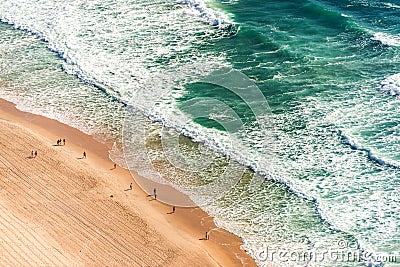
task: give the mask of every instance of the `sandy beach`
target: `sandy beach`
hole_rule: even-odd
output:
[[[137,186],[128,170],[118,167],[114,170],[113,163],[108,158],[108,146],[98,142],[92,137],[59,122],[39,116],[17,110],[11,102],[0,100],[0,188],[0,207],[2,211],[0,218],[1,244],[0,266],[196,266],[255,266],[254,260],[241,249],[241,239],[215,226],[212,218],[199,208],[177,208],[175,213],[171,213],[172,207],[155,200]],[[66,145],[56,146],[56,140],[66,138]],[[210,233],[209,240],[203,240],[206,230]],[[37,156],[32,158],[31,151],[37,151]],[[84,150],[87,154],[87,158],[81,158]],[[133,189],[128,188],[132,181]]]

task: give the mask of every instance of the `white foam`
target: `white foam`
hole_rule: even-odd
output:
[[[206,3],[202,1],[181,0],[177,0],[177,4],[188,6],[188,10],[185,12],[189,15],[197,18],[211,26],[216,27],[222,29],[230,29],[233,25],[233,23],[229,21],[226,15],[221,12],[217,12],[217,11],[207,7]]]
[[[385,165],[394,167],[399,168],[400,168],[400,164],[394,161],[380,157],[375,154],[372,149],[364,147],[360,144],[359,144],[352,138],[345,134],[342,135],[345,143],[349,145],[354,149],[366,152],[369,159],[370,159],[381,165]]]
[[[400,74],[395,74],[390,76],[389,76],[381,82],[381,90],[393,96],[400,95]]]
[[[396,9],[400,9],[400,5],[393,3],[387,2],[383,4],[390,8]]]
[[[380,32],[376,32],[371,39],[373,40],[380,41],[383,45],[392,46],[400,46],[400,36],[398,35],[393,35],[386,33]]]

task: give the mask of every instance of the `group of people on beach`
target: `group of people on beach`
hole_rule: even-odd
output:
[[[56,143],[58,145],[56,146],[61,146],[61,145],[65,146],[66,145],[66,141],[65,137],[64,139],[59,138],[61,139],[58,139]],[[82,158],[86,158],[87,154],[86,155],[86,151],[84,151],[83,154]],[[114,165],[114,168],[116,168],[116,165]]]
[[[61,139],[57,140],[57,146],[64,145],[65,145],[66,141],[65,137],[64,139],[59,138]]]
[[[61,139],[57,140],[57,146],[64,145],[65,145],[66,140],[65,139]],[[36,151],[31,151],[31,158],[35,158],[38,154],[38,152]],[[155,187],[153,190],[153,196],[156,201],[157,199],[157,190]],[[206,241],[207,240],[209,239],[209,234],[210,233],[206,232],[205,237]],[[174,205],[172,208],[172,212],[170,213],[175,213],[176,209],[176,208]],[[130,186],[130,190],[133,190],[133,183],[130,183],[129,188]],[[83,154],[83,158],[86,158],[86,151],[84,151]],[[117,166],[114,162],[114,170]]]
[[[66,140],[65,138],[63,139],[59,138],[56,143],[58,147],[59,146],[64,145],[66,144]],[[38,152],[36,151],[31,151],[31,158],[35,158],[38,154]],[[155,187],[153,190],[153,196],[156,201],[157,199],[157,190]],[[176,207],[174,206],[172,208],[172,212],[170,213],[175,213]],[[86,158],[87,154],[86,155],[86,151],[83,152],[83,157],[81,158]],[[132,189],[133,191],[133,185],[131,182],[129,186],[131,191]],[[115,162],[113,166],[115,170],[117,166],[117,164],[115,164]],[[206,239],[208,239],[208,232],[206,232]]]

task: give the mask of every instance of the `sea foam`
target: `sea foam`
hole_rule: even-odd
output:
[[[400,36],[396,35],[392,35],[387,33],[379,32],[378,32],[373,35],[372,40],[375,40],[380,42],[384,45],[389,46],[400,46]]]
[[[226,15],[221,12],[218,12],[212,9],[207,7],[205,3],[200,1],[178,0],[177,3],[188,7],[188,10],[185,12],[189,15],[195,17],[208,24],[212,26],[220,29],[229,30],[233,25],[233,23],[227,20]]]
[[[389,76],[381,82],[380,86],[382,91],[383,91],[393,96],[399,95],[400,93],[400,73],[398,74],[396,74]]]
[[[379,165],[383,165],[398,168],[400,168],[400,164],[399,164],[395,162],[378,156],[374,153],[372,149],[365,147],[358,143],[352,138],[345,134],[342,134],[343,142],[348,145],[353,149],[366,152],[369,159],[379,164]]]

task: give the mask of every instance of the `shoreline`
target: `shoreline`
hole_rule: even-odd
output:
[[[87,157],[84,161],[93,168],[117,178],[106,182],[110,185],[105,186],[102,197],[111,197],[114,202],[129,208],[133,204],[135,209],[141,210],[144,215],[140,217],[156,229],[165,237],[173,242],[175,238],[170,232],[178,232],[185,241],[180,240],[186,249],[185,242],[189,245],[196,247],[217,266],[256,266],[254,259],[239,247],[243,244],[241,239],[233,234],[216,226],[212,217],[198,207],[192,208],[185,208],[177,207],[175,213],[171,213],[172,206],[148,198],[152,184],[147,188],[141,188],[136,184],[135,179],[140,179],[137,173],[134,180],[129,171],[120,167],[112,170],[113,164],[109,157],[110,144],[103,144],[97,141],[93,137],[62,123],[52,119],[18,110],[13,103],[0,99],[0,119],[14,123],[49,140],[54,140],[50,145],[54,145],[59,138],[66,139],[66,146],[61,146],[61,149],[66,150],[71,155],[80,157],[83,151],[87,152]],[[134,197],[126,196],[127,188],[132,181]],[[209,232],[209,240],[204,240],[205,232]],[[158,193],[163,193],[163,189],[156,188]],[[188,197],[179,192],[181,198]],[[201,264],[210,265],[206,262]],[[170,195],[176,196],[176,193]]]

